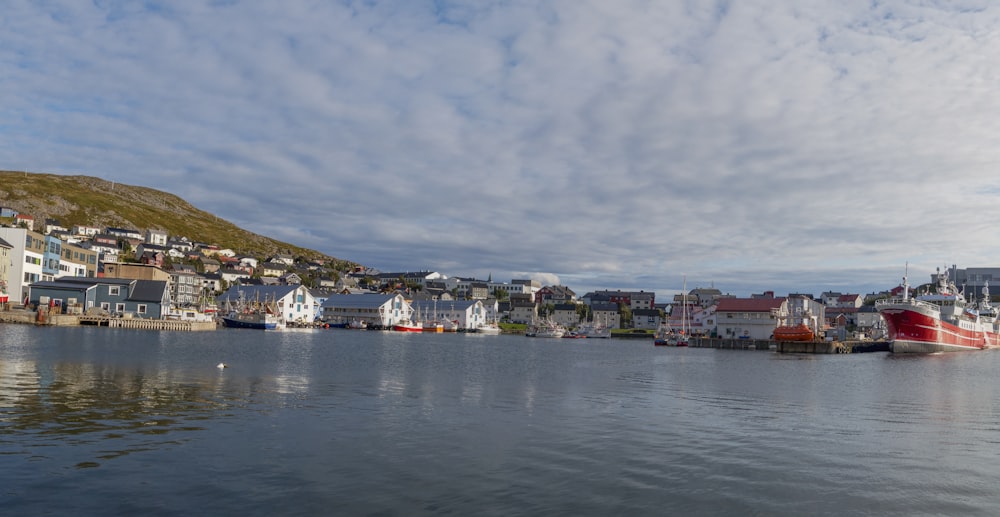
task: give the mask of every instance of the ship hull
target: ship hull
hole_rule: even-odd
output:
[[[932,309],[915,304],[902,303],[883,306],[879,310],[888,326],[891,353],[925,353],[967,351],[979,350],[997,345],[1000,335],[987,330],[977,321],[959,319],[957,325],[944,320]]]
[[[279,328],[277,321],[272,321],[257,319],[250,319],[227,316],[222,317],[224,326],[231,328],[256,329],[259,330],[275,330]]]

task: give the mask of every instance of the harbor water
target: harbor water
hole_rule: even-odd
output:
[[[847,355],[789,355],[776,352],[654,347],[650,341],[525,338],[517,335],[411,334],[353,330],[168,332],[99,328],[49,328],[0,324],[0,507],[5,515],[944,515],[994,515],[1000,512],[1000,380],[1000,353],[992,351],[905,357],[882,353]]]

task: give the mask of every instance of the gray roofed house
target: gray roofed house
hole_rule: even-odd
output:
[[[286,322],[301,322],[310,323],[314,321],[318,305],[307,287],[299,285],[280,285],[239,285],[233,286],[217,298],[216,302],[222,312],[238,307],[242,303],[258,303],[273,304]]]
[[[42,297],[48,297],[50,301],[58,300],[61,307],[65,307],[73,302],[80,305],[83,311],[98,307],[112,314],[131,314],[136,317],[157,319],[162,318],[168,313],[170,302],[170,294],[167,281],[102,278],[65,277],[53,282],[37,282],[30,285],[29,299],[32,304],[38,304]]]
[[[356,320],[364,322],[373,327],[389,327],[397,323],[410,320],[414,314],[411,306],[399,293],[383,294],[332,294],[323,302],[322,309],[323,320],[332,324],[346,324]]]

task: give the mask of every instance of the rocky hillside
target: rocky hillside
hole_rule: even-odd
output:
[[[68,176],[8,171],[0,171],[0,206],[12,208],[36,218],[36,230],[42,230],[45,219],[55,219],[68,229],[74,225],[109,226],[126,228],[163,230],[174,236],[185,236],[193,240],[216,244],[243,254],[262,256],[283,252],[312,259],[318,258],[351,264],[315,251],[265,237],[242,229],[209,213],[196,208],[177,196],[153,189],[116,183],[89,176]]]

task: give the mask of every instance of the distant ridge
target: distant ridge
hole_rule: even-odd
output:
[[[155,229],[165,231],[172,237],[183,236],[193,240],[232,249],[237,253],[258,256],[266,256],[278,253],[288,253],[310,259],[320,259],[347,264],[354,264],[312,250],[276,240],[247,231],[212,214],[196,208],[176,195],[149,188],[129,185],[88,176],[72,176],[14,171],[0,171],[0,206],[12,208],[35,218],[35,230],[42,231],[46,219],[57,219],[62,227],[71,228],[75,225],[106,226],[140,229]]]

